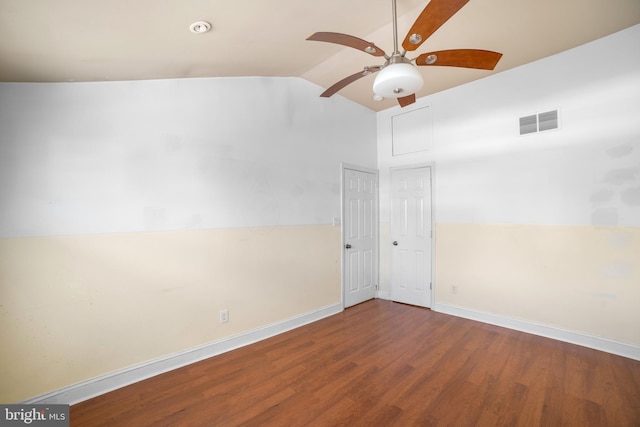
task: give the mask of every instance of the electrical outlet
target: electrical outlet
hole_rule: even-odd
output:
[[[457,294],[457,287],[456,285],[452,285],[451,288],[451,293],[453,294]]]
[[[219,313],[219,319],[220,323],[227,323],[229,320],[229,310],[227,309],[221,309]]]

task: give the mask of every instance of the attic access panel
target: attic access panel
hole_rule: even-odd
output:
[[[431,108],[428,106],[397,115],[391,117],[392,133],[392,155],[395,156],[426,151],[430,151],[432,147],[433,142],[432,119]]]

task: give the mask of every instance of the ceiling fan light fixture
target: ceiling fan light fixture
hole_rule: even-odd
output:
[[[389,56],[373,43],[347,34],[328,32],[318,32],[311,35],[307,40],[328,42],[359,50],[377,57],[384,57],[387,61],[382,65],[370,66],[337,82],[319,96],[329,97],[353,82],[372,73],[378,73],[373,84],[374,100],[378,101],[387,98],[397,99],[401,108],[416,102],[416,93],[422,88],[424,81],[417,67],[430,65],[492,70],[503,55],[501,53],[476,49],[461,49],[443,50],[423,54],[413,59],[406,58],[406,53],[415,50],[441,26],[458,12],[470,0],[429,0],[427,4],[412,26],[402,44],[402,53],[398,41],[398,29],[397,0],[391,0],[392,6],[393,41],[394,52]]]
[[[377,75],[373,85],[373,89],[374,93],[385,98],[399,98],[413,94],[419,90],[423,85],[423,79],[420,73],[414,65],[409,63],[393,63],[383,68]]]

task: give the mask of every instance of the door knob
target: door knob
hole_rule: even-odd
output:
[[[394,246],[397,246],[398,244],[397,240],[396,242],[395,240],[393,243]]]
[[[352,248],[352,245],[351,244],[347,244],[346,243],[345,248],[348,249]]]

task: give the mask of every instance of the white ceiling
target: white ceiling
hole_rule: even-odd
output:
[[[302,77],[324,88],[368,65],[381,64],[380,60],[357,50],[320,42],[305,41],[308,36],[317,31],[330,31],[350,34],[375,43],[390,54],[393,50],[390,0],[32,0],[0,0],[0,82],[69,82],[203,77],[264,76]],[[493,72],[446,67],[421,67],[425,84],[418,97],[459,85],[557,53],[640,23],[640,0],[472,0],[421,46],[416,54],[440,49],[469,48],[493,50],[505,54]],[[370,75],[343,89],[339,94],[376,111],[395,105],[393,100],[373,101],[371,87],[374,78]],[[428,0],[398,0],[400,42]],[[208,20],[214,25],[211,32],[199,35],[190,33],[189,25],[196,20]]]

